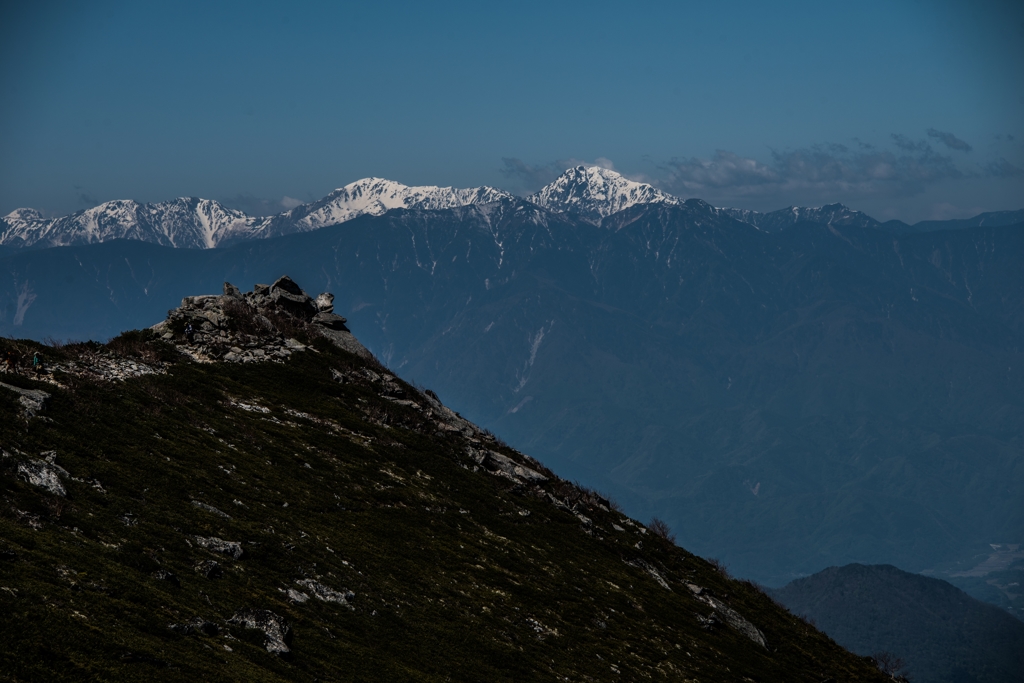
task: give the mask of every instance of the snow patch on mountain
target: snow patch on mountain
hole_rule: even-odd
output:
[[[681,204],[682,200],[647,184],[630,180],[612,170],[596,166],[578,166],[567,170],[551,183],[526,199],[555,212],[573,213],[595,223],[606,217],[638,204]]]
[[[359,180],[336,190],[318,201],[300,206],[274,217],[253,232],[252,237],[268,237],[295,232],[305,232],[345,222],[365,214],[380,215],[392,209],[442,210],[514,198],[510,193],[490,187],[463,188],[428,186],[409,186],[383,178],[372,177]]]
[[[481,204],[512,198],[512,194],[487,186],[463,189],[448,187],[426,186],[407,186],[397,182],[381,178],[367,178],[350,184],[333,192],[323,199],[311,205],[309,211],[299,222],[310,230],[343,222],[364,214],[379,215],[395,208],[431,210],[447,209],[474,204]]]

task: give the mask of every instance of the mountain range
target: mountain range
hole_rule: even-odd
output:
[[[149,204],[129,200],[115,200],[62,217],[46,218],[36,209],[20,208],[0,218],[0,247],[35,248],[96,243],[117,239],[131,239],[180,248],[203,249],[214,248],[249,239],[262,239],[313,230],[342,223],[362,215],[380,215],[392,209],[437,210],[517,199],[507,192],[487,186],[466,189],[430,186],[412,187],[381,178],[365,178],[333,191],[324,198],[269,217],[252,217],[210,199],[184,198]],[[609,216],[638,205],[680,205],[684,201],[645,183],[630,180],[608,168],[579,166],[570,169],[526,200],[551,212],[568,214],[596,225]],[[838,203],[815,208],[793,207],[767,213],[736,209],[718,209],[721,214],[769,232],[781,230],[803,222],[848,226],[881,227],[899,233],[955,228],[1008,225],[1024,221],[1024,211],[985,213],[973,219],[956,221],[928,221],[911,226],[895,220],[883,223]]]

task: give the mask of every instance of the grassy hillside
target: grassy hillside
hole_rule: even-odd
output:
[[[0,352],[45,353],[49,375],[0,375],[0,529],[0,679],[11,681],[98,680],[311,681],[527,681],[531,680],[882,681],[874,667],[780,607],[753,585],[729,579],[709,564],[621,514],[605,498],[567,482],[444,408],[432,395],[393,377],[372,359],[343,351],[307,324],[282,319],[254,333],[255,308],[250,318],[226,316],[188,347],[177,333],[134,332],[109,342],[52,348],[25,341],[0,340]],[[252,357],[269,348],[263,362],[208,362],[219,339]]]

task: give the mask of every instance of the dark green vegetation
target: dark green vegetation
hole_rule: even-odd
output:
[[[812,576],[797,580],[771,593],[794,613],[806,616],[839,643],[859,654],[868,655],[886,651],[903,658],[914,683],[1014,683],[1020,681],[1024,667],[1024,624],[994,606],[980,602],[944,581],[907,573],[890,566],[867,566],[854,564],[843,567],[832,567]]]
[[[92,343],[55,348],[0,340],[0,352],[16,346],[24,355],[42,349],[64,389],[23,376],[1,375],[0,381],[53,394],[41,416],[27,420],[14,392],[0,387],[0,679],[14,681],[94,680],[271,681],[516,681],[539,680],[882,681],[876,670],[770,600],[752,584],[727,578],[711,565],[609,509],[606,499],[562,480],[482,431],[445,428],[427,395],[396,379],[381,393],[382,368],[320,340],[281,364],[200,364],[179,360],[173,346],[133,332],[103,347]],[[293,629],[288,657],[268,653],[263,633],[227,622],[242,608],[270,610]],[[163,364],[164,372],[111,383],[60,371],[110,359],[114,347],[135,363]],[[467,453],[494,452],[539,469],[548,479],[536,484],[486,471]],[[29,483],[18,466],[46,457],[68,473],[60,478],[66,498]],[[727,624],[726,612],[696,597],[688,583],[757,626],[768,644],[766,649]],[[350,607],[309,597],[308,579],[353,596]],[[241,543],[239,558],[201,548],[199,536]]]
[[[203,252],[121,243],[19,253],[0,259],[0,333],[38,338],[115,334],[123,328],[150,324],[185,294],[219,291],[225,278],[246,288],[288,271],[308,288],[338,291],[336,306],[360,339],[390,367],[438,392],[452,407],[563,473],[613,494],[633,515],[666,519],[685,548],[722,559],[736,574],[776,585],[829,566],[858,562],[891,563],[915,572],[966,561],[995,543],[1024,542],[1024,264],[1024,228],[983,226],[910,235],[859,225],[795,224],[767,234],[695,200],[681,206],[637,206],[592,225],[520,201],[447,211],[395,211],[304,234]]]

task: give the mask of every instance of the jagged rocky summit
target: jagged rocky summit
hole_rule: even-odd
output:
[[[252,292],[243,293],[232,284],[225,282],[222,295],[185,296],[180,307],[169,311],[168,319],[150,328],[160,334],[164,340],[177,344],[180,350],[196,360],[238,362],[281,361],[297,350],[304,350],[306,345],[289,335],[301,330],[327,338],[342,349],[366,358],[372,356],[346,326],[346,319],[333,311],[333,294],[324,292],[314,298],[307,294],[286,274],[270,285],[256,284]],[[185,333],[189,325],[193,332]]]

